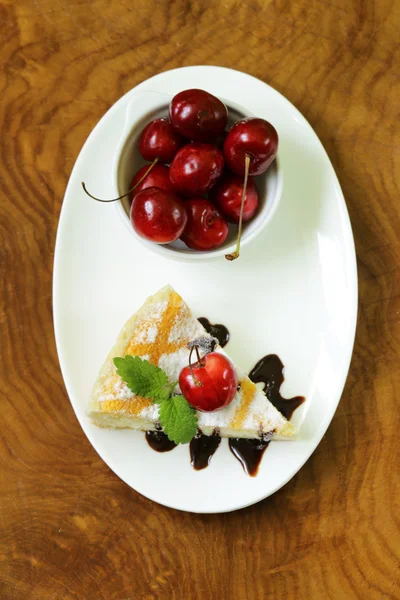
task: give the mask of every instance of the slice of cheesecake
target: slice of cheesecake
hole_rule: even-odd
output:
[[[192,314],[189,308],[180,295],[170,286],[166,286],[147,300],[144,304],[126,323],[101,369],[93,390],[88,413],[93,422],[101,427],[141,429],[145,431],[159,428],[158,413],[158,406],[149,399],[134,395],[117,373],[112,358],[128,355],[138,356],[159,366],[165,371],[171,383],[178,380],[181,369],[188,365],[189,352],[188,343],[198,338],[211,338],[200,323]],[[198,412],[198,426],[205,435],[211,435],[216,431],[223,437],[257,438],[267,436],[277,439],[288,439],[294,435],[295,429],[269,401],[263,392],[235,365],[239,384],[235,398],[226,408],[213,412]],[[214,351],[226,354],[218,345]],[[177,385],[176,392],[180,391]]]

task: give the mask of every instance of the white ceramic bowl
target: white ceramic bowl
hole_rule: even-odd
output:
[[[139,168],[146,163],[138,151],[138,141],[145,124],[157,117],[168,116],[168,108],[172,96],[153,91],[138,91],[129,101],[125,114],[125,121],[124,128],[114,155],[113,176],[113,193],[116,197],[121,195],[129,189],[133,176]],[[164,245],[157,244],[146,240],[137,234],[130,223],[130,200],[128,196],[115,204],[123,221],[133,236],[150,250],[165,257],[177,260],[194,261],[202,261],[217,258],[234,251],[236,245],[237,225],[230,224],[228,237],[225,243],[217,249],[208,251],[199,251],[190,249],[180,240]],[[265,174],[255,178],[260,197],[260,204],[257,214],[249,222],[244,223],[241,243],[242,247],[259,235],[273,216],[280,199],[282,188],[282,172],[277,158]],[[227,105],[229,114],[228,121],[229,126],[241,118],[255,116],[249,111],[229,100],[221,99]]]

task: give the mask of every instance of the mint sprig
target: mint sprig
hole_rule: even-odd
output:
[[[197,415],[195,410],[182,395],[172,396],[177,382],[170,383],[167,374],[159,367],[146,360],[136,356],[127,355],[123,358],[117,356],[113,361],[117,369],[117,373],[123,380],[134,394],[150,399],[155,403],[159,404],[159,421],[169,439],[177,444],[182,443],[187,443],[195,436],[197,427]]]
[[[118,375],[122,378],[134,394],[150,399],[157,403],[161,402],[168,399],[171,393],[171,387],[169,384],[167,375],[162,369],[146,360],[136,356],[127,355],[123,358],[114,358],[113,360],[116,367]]]
[[[159,409],[159,414],[160,422],[165,432],[169,439],[177,444],[182,443],[188,443],[196,435],[197,425],[197,415],[195,410],[187,401],[183,395],[172,396],[168,401],[161,402]]]

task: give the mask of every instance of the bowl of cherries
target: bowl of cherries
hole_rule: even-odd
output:
[[[171,96],[153,91],[137,92],[131,99],[126,110],[125,123],[114,160],[113,175],[114,198],[104,199],[92,195],[83,184],[86,193],[96,200],[104,202],[116,202],[121,217],[133,235],[148,248],[166,257],[181,260],[202,260],[224,256],[231,261],[239,256],[241,247],[257,236],[270,220],[280,199],[282,184],[282,176],[277,157],[278,135],[272,124],[253,115],[233,102],[225,102],[204,90],[188,89]]]

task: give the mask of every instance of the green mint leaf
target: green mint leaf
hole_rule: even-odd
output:
[[[197,423],[197,415],[195,410],[187,401],[184,396],[178,395],[162,402],[159,407],[159,415],[160,423],[169,439],[177,444],[182,443],[187,443],[196,435]]]
[[[172,390],[169,384],[167,375],[162,369],[146,360],[136,356],[127,355],[123,358],[119,357],[114,358],[113,361],[117,369],[117,373],[123,380],[134,394],[143,397],[151,399],[157,403],[165,401],[170,397]]]

